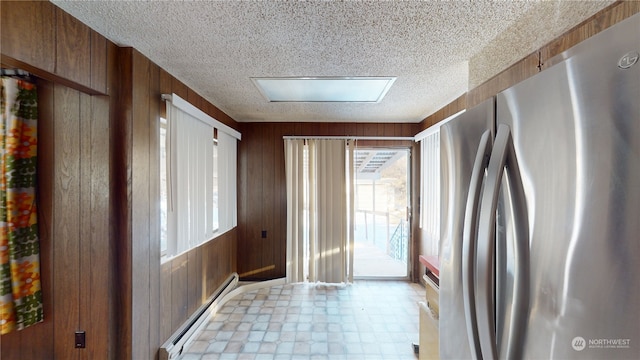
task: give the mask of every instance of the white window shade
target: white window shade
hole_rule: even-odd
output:
[[[167,244],[165,260],[189,250],[237,226],[237,193],[236,184],[237,162],[237,141],[240,137],[240,133],[212,118],[174,94],[163,96],[167,104],[167,193],[167,229],[166,240]],[[218,190],[218,209],[214,206],[215,200],[214,170],[217,166],[219,179]],[[214,129],[218,130],[218,156],[214,158]]]
[[[204,242],[213,235],[210,218],[211,206],[213,199],[211,191],[207,191],[207,179],[213,178],[213,156],[207,156],[213,153],[213,128],[175,107],[171,106],[171,110],[168,115],[170,146],[170,162],[169,166],[170,182],[168,217],[168,230],[169,234],[167,251],[171,254],[179,254]]]
[[[177,95],[175,94],[163,94],[162,99],[173,106],[195,118],[233,137],[238,140],[241,140],[241,133],[221,122],[215,119]]]

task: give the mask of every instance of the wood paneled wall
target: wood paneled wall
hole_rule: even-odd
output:
[[[0,3],[1,62],[3,67],[20,67],[42,77],[37,81],[39,102],[38,139],[38,180],[39,228],[41,244],[41,270],[45,319],[43,323],[0,337],[0,352],[2,359],[83,359],[114,358],[115,322],[111,321],[116,315],[115,305],[113,301],[115,264],[113,260],[113,243],[110,230],[110,179],[109,96],[95,94],[107,94],[108,60],[109,45],[106,39],[47,2],[4,2]],[[86,331],[86,349],[75,349],[74,344],[74,331]]]
[[[109,228],[109,137],[104,135],[109,133],[109,99],[105,96],[91,96],[71,88],[44,80],[37,82],[39,102],[38,192],[39,206],[39,225],[41,245],[41,267],[45,322],[1,337],[1,359],[83,359],[106,358],[110,357],[110,344],[114,336],[114,327],[109,320],[114,317],[114,304],[110,299],[113,292],[113,259]],[[79,350],[74,348],[74,333],[79,330],[87,333],[87,348]]]
[[[423,120],[418,127],[419,131],[424,130],[445,119],[467,108],[467,94],[464,94]]]
[[[149,359],[156,358],[159,347],[201,306],[235,269],[236,228],[197,248],[161,264],[159,228],[160,211],[159,166],[159,130],[160,118],[164,113],[165,105],[161,100],[161,93],[176,93],[209,114],[237,128],[235,121],[210,110],[214,107],[197,94],[132,48],[120,48],[118,61],[119,67],[118,86],[118,95],[113,97],[113,108],[118,108],[111,118],[114,131],[113,144],[118,169],[114,169],[114,209],[117,227],[116,238],[120,240],[117,257],[120,270],[118,274],[122,290],[118,295],[121,306],[126,314],[117,330],[124,334],[118,346],[118,358]]]
[[[14,2],[1,1],[0,6],[3,67],[19,67],[39,77],[40,114],[39,119],[38,186],[45,322],[0,338],[0,357],[6,359],[155,359],[160,345],[235,271],[237,228],[171,261],[160,264],[158,158],[159,118],[165,111],[159,94],[175,92],[218,120],[234,128],[239,128],[235,121],[133,49],[118,47],[50,3],[35,1]],[[86,349],[74,348],[74,334],[78,329],[86,331]]]
[[[283,136],[388,136],[397,137],[414,136],[417,124],[376,124],[354,123],[241,123],[242,139],[239,150],[238,218],[238,243],[237,260],[238,272],[244,280],[261,280],[278,278],[286,276],[286,191]],[[399,144],[386,141],[374,141],[367,144],[373,146],[394,146]],[[267,232],[266,238],[262,238],[262,230]],[[404,142],[401,146],[412,146]]]
[[[1,25],[3,30],[0,35],[2,47],[2,62],[6,65],[19,67],[38,75],[90,94],[107,94],[107,40],[102,36],[71,16],[47,1],[1,1],[0,6]]]

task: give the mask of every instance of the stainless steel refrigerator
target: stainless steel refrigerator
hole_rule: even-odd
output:
[[[640,14],[636,14],[550,60],[548,68],[441,126],[442,199],[440,255],[440,357],[452,359],[482,358],[531,359],[640,359],[640,59]]]

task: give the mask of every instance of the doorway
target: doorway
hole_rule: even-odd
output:
[[[406,148],[357,148],[354,155],[355,177],[354,257],[354,265],[353,269],[355,278],[396,279],[406,279],[409,275],[409,260],[410,228],[408,215],[410,187],[409,178],[410,151]]]

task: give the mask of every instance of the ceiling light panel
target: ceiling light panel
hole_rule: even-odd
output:
[[[255,77],[251,79],[268,101],[273,102],[355,102],[376,103],[382,100],[397,77],[301,77],[261,78]]]

